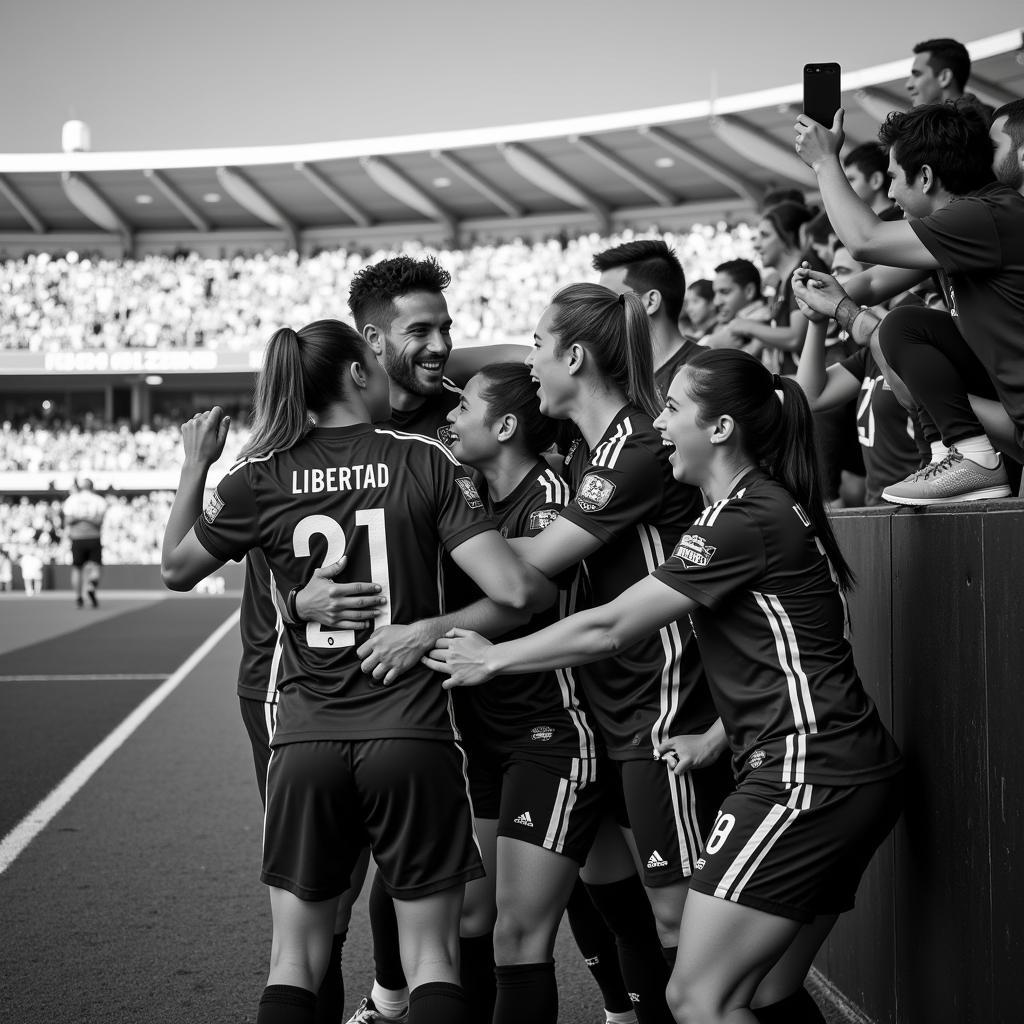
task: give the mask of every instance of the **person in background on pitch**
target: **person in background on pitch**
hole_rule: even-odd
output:
[[[107,502],[94,492],[92,480],[86,478],[79,482],[78,489],[70,494],[63,504],[63,514],[71,544],[72,563],[71,582],[76,598],[76,607],[83,607],[83,583],[92,607],[99,607],[97,591],[102,573],[102,525],[107,509]]]

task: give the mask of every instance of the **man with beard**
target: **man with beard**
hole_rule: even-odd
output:
[[[1023,101],[1001,106],[987,132],[976,104],[933,104],[890,115],[879,136],[890,149],[891,197],[909,216],[904,222],[882,222],[853,192],[837,158],[843,139],[841,110],[830,130],[801,115],[796,124],[796,149],[817,174],[823,202],[834,227],[855,258],[911,271],[903,287],[936,272],[950,311],[903,307],[890,312],[878,332],[882,354],[913,394],[927,441],[945,451],[934,464],[883,491],[883,500],[911,506],[1009,495],[1006,470],[990,439],[1001,441],[1010,452],[1024,440],[1024,349],[1019,328],[1024,312],[1024,200],[1021,173]],[[887,296],[849,288],[852,297],[839,300],[830,312],[849,330],[862,312],[856,302],[876,301]]]

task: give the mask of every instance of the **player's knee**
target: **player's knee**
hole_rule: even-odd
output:
[[[504,911],[497,916],[494,932],[494,950],[496,963],[505,964],[536,962],[543,958],[543,937],[538,935],[539,931],[537,922],[530,921],[514,910]]]
[[[463,909],[460,921],[460,934],[465,937],[474,937],[487,934],[494,929],[496,920],[496,910],[493,903],[482,901],[480,903],[471,905],[467,903]]]
[[[724,1001],[720,992],[707,983],[707,976],[698,976],[677,964],[670,977],[666,990],[666,999],[671,1012],[679,1024],[715,1024],[723,1019]]]

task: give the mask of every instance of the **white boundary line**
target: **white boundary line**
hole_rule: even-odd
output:
[[[168,697],[196,666],[238,621],[240,610],[235,610],[172,675],[130,714],[66,776],[64,780],[21,821],[0,843],[0,875],[6,870],[29,844],[49,823],[94,774],[138,728],[153,711]]]
[[[0,675],[0,683],[19,682],[67,682],[90,681],[121,681],[126,680],[147,681],[164,680],[168,678],[167,673],[155,674],[138,674],[80,674]]]

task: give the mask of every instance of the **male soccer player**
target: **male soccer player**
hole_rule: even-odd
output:
[[[72,492],[63,504],[63,513],[71,544],[72,562],[71,581],[76,597],[76,607],[83,607],[83,582],[92,607],[98,607],[97,590],[102,572],[102,550],[101,539],[102,525],[107,509],[106,501],[93,491],[93,482],[89,479],[81,479],[78,490]]]

